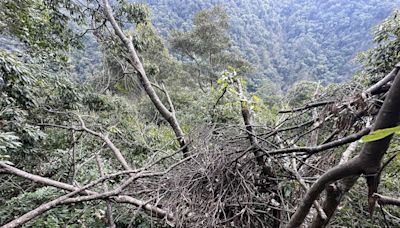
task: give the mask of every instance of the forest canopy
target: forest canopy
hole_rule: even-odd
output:
[[[176,1],[148,1],[139,3],[125,0],[110,1],[40,0],[2,0],[0,7],[0,225],[5,228],[16,227],[300,227],[351,227],[400,226],[400,182],[398,176],[400,165],[399,141],[400,101],[400,14],[395,1],[306,1],[302,0],[272,1],[187,1],[187,5]]]
[[[259,0],[250,0],[228,1],[216,0],[186,1],[186,5],[179,1],[169,0],[141,1],[149,4],[153,12],[152,18],[157,28],[165,38],[174,30],[190,30],[192,26],[192,19],[198,11],[215,6],[223,7],[229,15],[229,32],[233,42],[232,48],[240,51],[258,70],[252,74],[256,81],[268,78],[288,89],[287,85],[302,80],[311,80],[320,81],[324,83],[337,82],[342,82],[350,79],[352,75],[360,69],[358,64],[354,59],[359,52],[364,51],[372,46],[372,28],[377,25],[392,13],[393,9],[400,6],[400,0],[369,0],[365,1],[353,0],[342,1],[330,0],[285,0],[281,1]]]

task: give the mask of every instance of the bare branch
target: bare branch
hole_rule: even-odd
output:
[[[31,220],[36,217],[53,208],[63,203],[63,201],[68,199],[68,198],[80,193],[95,185],[96,183],[97,182],[93,182],[81,188],[78,188],[75,190],[51,201],[47,203],[43,204],[35,209],[30,211],[19,217],[2,226],[4,228],[12,228],[17,227]]]
[[[110,178],[126,174],[132,174],[133,172],[137,172],[140,170],[134,170],[124,171],[104,176],[80,188],[67,184],[28,173],[6,164],[0,162],[0,166],[5,173],[11,173],[25,178],[37,183],[40,183],[45,185],[52,186],[70,191],[72,192],[61,197],[42,205],[39,207],[8,223],[6,227],[15,227],[27,222],[28,221],[50,209],[62,204],[66,204],[75,203],[93,200],[106,199],[110,198],[118,202],[129,203],[149,211],[151,215],[161,218],[168,217],[166,218],[172,222],[173,218],[172,214],[168,213],[164,210],[150,205],[140,200],[127,196],[119,195],[121,191],[134,181],[140,178],[160,176],[164,175],[169,172],[174,168],[192,158],[193,157],[188,157],[170,166],[170,167],[161,172],[144,172],[133,175],[125,181],[117,188],[111,191],[107,191],[103,193],[99,193],[87,190],[90,188]],[[80,193],[88,195],[73,198],[69,198]]]
[[[356,133],[337,140],[313,147],[305,147],[291,148],[283,149],[268,151],[268,154],[271,155],[287,154],[290,153],[302,152],[306,153],[310,155],[326,150],[338,147],[339,146],[359,140],[362,136],[366,135],[370,132],[371,128],[367,127],[362,130]]]
[[[359,143],[360,142],[356,141],[351,143],[350,143],[348,147],[342,154],[342,156],[339,162],[339,164],[343,164],[349,160],[349,158],[353,152],[354,152],[357,147]]]
[[[294,175],[296,178],[298,182],[299,182],[303,189],[307,191],[309,188],[302,177],[301,176],[298,172],[297,169],[296,160],[294,159],[292,159],[292,163],[293,169],[291,170]],[[313,203],[317,211],[317,212],[322,219],[325,220],[327,219],[327,216],[324,211],[316,199]]]
[[[166,108],[155,91],[150,81],[147,76],[142,64],[138,56],[134,46],[132,42],[132,38],[125,35],[115,19],[113,15],[112,9],[110,5],[108,0],[103,0],[104,13],[111,24],[116,34],[121,40],[125,46],[128,50],[129,54],[130,62],[136,70],[138,74],[139,79],[144,89],[152,102],[163,117],[170,125],[174,132],[176,136],[181,147],[184,148],[182,152],[183,152],[184,156],[188,156],[187,154],[189,151],[187,145],[185,148],[186,142],[187,144],[184,134],[176,117],[173,113]]]
[[[363,93],[365,98],[366,94],[373,94],[383,86],[394,79],[399,71],[400,67],[400,63],[397,63],[394,69],[382,79],[378,82],[364,91]]]
[[[289,222],[286,227],[289,228],[295,228],[300,227],[308,213],[311,207],[315,200],[317,200],[320,194],[325,188],[325,187],[334,182],[341,179],[354,175],[361,174],[362,170],[360,166],[360,161],[357,159],[353,159],[348,162],[344,164],[335,167],[331,169],[322,175],[310,188],[302,200],[295,213],[291,218]]]
[[[322,106],[330,104],[332,104],[336,101],[323,101],[319,102],[316,102],[307,104],[301,107],[296,108],[289,110],[282,110],[278,112],[282,114],[285,113],[297,112],[302,111],[308,109]]]
[[[377,201],[380,205],[389,205],[400,206],[400,199],[393,198],[391,197],[385,196],[375,193],[374,192],[373,196]]]
[[[81,116],[77,115],[81,124],[81,128],[85,131],[89,133],[102,139],[113,152],[116,157],[121,164],[124,168],[126,170],[130,170],[132,169],[124,157],[121,152],[108,137],[108,136],[98,132],[96,132],[87,128]]]
[[[108,136],[103,134],[99,132],[96,132],[86,127],[85,123],[81,116],[77,114],[73,114],[78,118],[81,125],[80,127],[70,126],[59,125],[47,123],[39,123],[36,125],[41,126],[46,126],[60,128],[68,130],[77,131],[82,131],[86,132],[103,140],[106,144],[113,152],[117,159],[121,164],[124,168],[126,170],[130,170],[132,169],[124,157],[121,152],[108,137]]]

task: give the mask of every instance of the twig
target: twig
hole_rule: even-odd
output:
[[[302,107],[295,108],[290,110],[282,110],[278,112],[282,114],[284,113],[288,113],[302,111],[308,109],[317,107],[322,106],[329,104],[333,104],[335,101],[322,101],[320,102],[310,103],[305,105]]]

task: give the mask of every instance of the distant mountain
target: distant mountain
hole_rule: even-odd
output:
[[[172,29],[185,30],[191,28],[191,20],[196,12],[217,5],[223,5],[230,17],[230,33],[235,45],[259,70],[254,78],[269,78],[277,82],[287,85],[299,80],[319,80],[323,82],[339,82],[350,78],[357,68],[356,64],[352,61],[357,53],[372,46],[372,27],[390,15],[395,8],[400,7],[400,0],[283,0],[277,1],[268,0],[141,0],[152,7],[153,22],[165,38]]]

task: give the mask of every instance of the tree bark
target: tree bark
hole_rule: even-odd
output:
[[[373,196],[377,189],[379,182],[379,175],[378,175],[383,157],[389,146],[392,136],[392,135],[379,140],[366,143],[361,151],[360,155],[341,165],[334,167],[321,176],[312,186],[306,194],[292,217],[286,227],[300,227],[308,213],[314,201],[318,198],[320,194],[325,188],[327,186],[335,181],[345,178],[353,176],[355,181],[361,174],[365,174],[367,177],[370,212],[373,208],[376,200]],[[398,72],[388,93],[381,109],[380,109],[373,127],[373,130],[383,129],[393,127],[398,125],[400,118],[400,73]],[[326,209],[334,211],[328,215],[328,219],[332,216],[340,201],[338,200]],[[342,194],[343,194],[348,191],[343,191]]]
[[[240,79],[236,79],[237,88],[240,100],[241,108],[241,112],[243,120],[248,137],[250,143],[253,148],[253,152],[256,159],[257,163],[262,169],[262,174],[267,180],[267,182],[272,184],[272,188],[271,192],[273,193],[273,199],[277,201],[280,205],[282,201],[279,196],[279,189],[277,184],[275,180],[273,180],[276,176],[271,167],[272,166],[267,165],[265,161],[264,156],[261,152],[259,144],[253,128],[252,122],[252,118],[248,103],[246,100]],[[274,221],[271,227],[279,228],[280,226],[282,216],[281,210],[277,209],[273,209],[272,214]]]
[[[356,182],[359,176],[349,177],[345,178],[334,184],[329,185],[325,188],[326,196],[323,205],[323,209],[326,214],[326,218],[322,218],[321,216],[317,215],[315,216],[311,225],[311,228],[317,228],[324,227],[329,224],[329,222],[333,215],[336,209],[340,203],[345,193],[349,191],[353,186]],[[346,150],[342,155],[339,165],[346,163],[349,159],[350,155],[355,151],[359,142],[357,141],[350,144]]]

